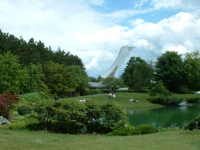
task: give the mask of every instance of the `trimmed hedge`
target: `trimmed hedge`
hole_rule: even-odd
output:
[[[151,125],[147,124],[141,124],[143,125],[139,125],[135,127],[136,132],[137,131],[142,133],[140,134],[149,134],[158,132],[158,128],[155,127]]]

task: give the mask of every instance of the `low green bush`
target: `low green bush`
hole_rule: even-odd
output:
[[[113,136],[124,136],[135,135],[139,135],[142,133],[140,131],[136,131],[134,126],[129,125],[126,127],[122,127],[115,129],[111,132],[106,135]]]
[[[19,120],[13,122],[6,127],[9,129],[13,129],[18,130],[27,129],[32,130],[39,129],[39,122],[36,118],[30,117],[25,117],[18,119]]]
[[[147,100],[153,103],[165,105],[178,105],[181,101],[182,103],[182,98],[178,98],[172,97],[171,96],[169,97],[170,96],[166,97],[162,96],[164,97],[160,97],[154,96],[156,97],[151,97],[148,99]]]
[[[8,125],[7,128],[10,129],[19,130],[26,129],[26,121],[24,120],[18,120],[20,121],[16,121]]]
[[[35,113],[31,115],[38,119],[43,130],[48,130],[53,132],[66,133],[74,134],[87,132],[88,133],[94,133],[92,132],[101,133],[108,133],[115,129],[119,127],[123,127],[126,122],[127,122],[127,118],[126,115],[121,106],[113,102],[99,103],[98,103],[91,101],[87,101],[86,103],[82,103],[77,101],[39,101],[41,102],[37,102],[34,106],[34,111]]]
[[[31,106],[27,105],[21,105],[23,106],[19,106],[18,110],[17,110],[19,114],[23,116],[31,113]]]
[[[135,127],[136,132],[137,131],[142,133],[140,134],[149,134],[158,132],[158,128],[155,127],[151,125],[147,124],[141,124],[143,125],[139,125]]]
[[[190,103],[198,103],[198,102],[200,99],[197,97],[193,97],[195,98],[187,98],[187,101]]]
[[[191,120],[186,126],[186,129],[192,130],[197,128],[197,125],[198,125],[198,127],[200,127],[200,116],[195,117],[194,119]],[[198,123],[197,122],[198,122]],[[197,123],[197,124],[196,124]]]

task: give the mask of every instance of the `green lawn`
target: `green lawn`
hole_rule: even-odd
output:
[[[199,150],[200,146],[200,131],[181,131],[165,132],[153,134],[144,135],[126,136],[120,136],[92,135],[78,135],[60,134],[40,132],[33,131],[17,130],[11,130],[0,128],[0,149],[3,150],[37,150],[41,149],[56,150],[82,150],[80,149],[89,150],[126,150],[163,150]],[[108,98],[108,94],[102,94],[83,96],[79,96],[71,98],[64,99],[61,101],[77,101],[77,100],[89,98],[93,101],[101,102],[110,101],[114,101],[119,104],[123,107],[127,109],[131,109],[132,108],[136,109],[145,108],[151,108],[164,107],[161,105],[153,104],[147,101],[147,98],[149,98],[149,94],[145,93],[116,93],[116,98]],[[189,98],[200,97],[200,95],[192,94],[174,94],[173,96],[181,98]],[[130,103],[129,99],[134,99],[139,100],[139,103],[131,102]]]
[[[147,102],[147,98],[149,98],[149,94],[147,93],[116,93],[116,98],[108,98],[108,94],[104,93],[103,94],[99,94],[83,96],[79,96],[65,99],[63,100],[69,100],[69,101],[73,100],[77,100],[90,98],[92,100],[90,101],[103,102],[113,101],[115,102],[122,106],[122,107],[126,109],[139,108],[153,108],[162,107],[162,105],[157,104],[153,104],[148,101]],[[130,102],[129,99],[135,99],[139,101],[139,103],[134,102]]]
[[[114,101],[119,104],[126,109],[130,109],[135,108],[133,109],[148,108],[153,108],[164,107],[161,105],[157,104],[153,104],[146,100],[150,97],[148,93],[114,93],[116,94],[116,98],[108,98],[108,94],[104,94],[106,93],[102,94],[99,94],[83,96],[79,96],[65,99],[63,100],[70,100],[68,101],[74,100],[78,100],[90,98],[93,101],[101,102]],[[189,98],[193,98],[198,97],[200,100],[200,94],[173,94],[172,96],[179,98],[184,98],[188,99]],[[139,101],[139,103],[131,102],[130,103],[129,99],[135,99]]]
[[[188,131],[170,132],[166,132],[146,135],[124,136],[117,136],[95,135],[79,135],[59,134],[39,132],[10,130],[0,129],[0,150],[38,150],[42,149],[53,150],[95,150],[150,150],[199,150],[200,146],[200,131]]]

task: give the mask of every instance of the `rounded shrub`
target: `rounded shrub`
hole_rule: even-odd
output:
[[[124,136],[133,135],[137,135],[141,134],[140,131],[136,131],[134,126],[129,125],[126,127],[122,127],[118,128],[107,134],[107,135],[114,136]]]
[[[25,115],[31,113],[31,106],[27,105],[23,105],[18,108],[18,113],[21,115]]]
[[[186,126],[186,129],[192,130],[197,128],[197,126],[200,127],[200,116],[198,116],[196,117],[189,122]]]
[[[158,128],[155,127],[151,125],[147,124],[141,124],[143,125],[139,125],[135,127],[135,130],[141,132],[141,134],[149,134],[158,132]]]

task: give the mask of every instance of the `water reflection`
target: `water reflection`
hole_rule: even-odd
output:
[[[189,121],[195,117],[199,114],[199,104],[194,104],[193,106],[187,107],[177,107],[173,106],[169,107],[165,107],[156,109],[143,109],[127,110],[127,116],[129,119],[129,123],[134,126],[136,126],[142,124],[150,124],[157,127],[161,126],[164,127],[168,127],[175,123],[178,125],[176,126],[182,126],[185,121]]]
[[[179,106],[180,110],[187,111],[188,106]]]

